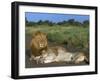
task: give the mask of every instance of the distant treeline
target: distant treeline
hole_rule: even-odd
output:
[[[70,19],[66,21],[58,22],[59,23],[52,22],[48,20],[44,21],[40,20],[37,22],[32,21],[34,22],[31,21],[31,22],[26,19],[28,18],[25,18],[25,24],[27,27],[31,26],[44,25],[52,26],[56,25],[65,26],[78,26],[89,27],[89,20],[86,20],[82,22],[75,21],[74,19]]]

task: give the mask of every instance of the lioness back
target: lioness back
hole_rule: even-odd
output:
[[[31,42],[31,46],[30,44],[32,53],[34,56],[38,56],[41,55],[41,51],[44,50],[48,49],[47,48],[47,37],[45,33],[38,31],[33,35]]]

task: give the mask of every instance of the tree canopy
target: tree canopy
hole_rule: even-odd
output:
[[[28,21],[26,17],[25,19],[25,24],[26,26],[30,26],[43,25],[47,25],[51,26],[56,25],[67,26],[71,26],[69,25],[74,26],[78,26],[89,27],[89,20],[86,20],[82,22],[76,21],[74,20],[76,19],[70,19],[66,21],[58,22],[53,22],[48,20],[42,21],[44,20],[40,20],[37,22],[32,21]]]

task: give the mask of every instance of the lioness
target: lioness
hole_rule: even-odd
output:
[[[84,62],[89,63],[89,60],[83,52],[80,52],[73,55],[73,62],[76,64],[80,64],[78,63]]]
[[[67,52],[67,50],[65,48],[57,46],[53,47],[49,47],[47,51],[44,51],[43,49],[42,54],[42,56],[39,60],[41,61],[39,62],[43,64],[44,63],[60,62],[67,62],[71,61],[72,53]]]
[[[45,33],[38,31],[34,34],[33,35],[30,45],[31,49],[31,51],[33,56],[40,56],[41,54],[42,49],[43,50],[47,50],[48,43],[47,42],[47,35]]]

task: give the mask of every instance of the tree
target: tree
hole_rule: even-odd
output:
[[[25,18],[25,23],[28,23],[28,21],[26,17]]]
[[[64,26],[68,26],[68,22],[66,21],[61,21],[63,22],[59,22],[56,24]]]
[[[54,23],[53,23],[48,20],[46,20],[44,21],[41,20],[37,22],[37,25],[46,25],[53,26]]]
[[[81,25],[83,24],[78,21],[73,20],[75,19],[70,19],[66,22],[70,25],[77,26],[83,26]]]
[[[82,23],[81,23],[77,21],[76,20],[73,24],[73,25],[78,26],[82,26]]]
[[[35,24],[40,25],[44,22],[41,20],[40,20]]]
[[[83,25],[84,27],[88,27],[89,25],[89,20],[85,20],[84,22],[83,20]]]
[[[74,24],[75,20],[73,19],[69,19],[67,22],[72,25]]]

